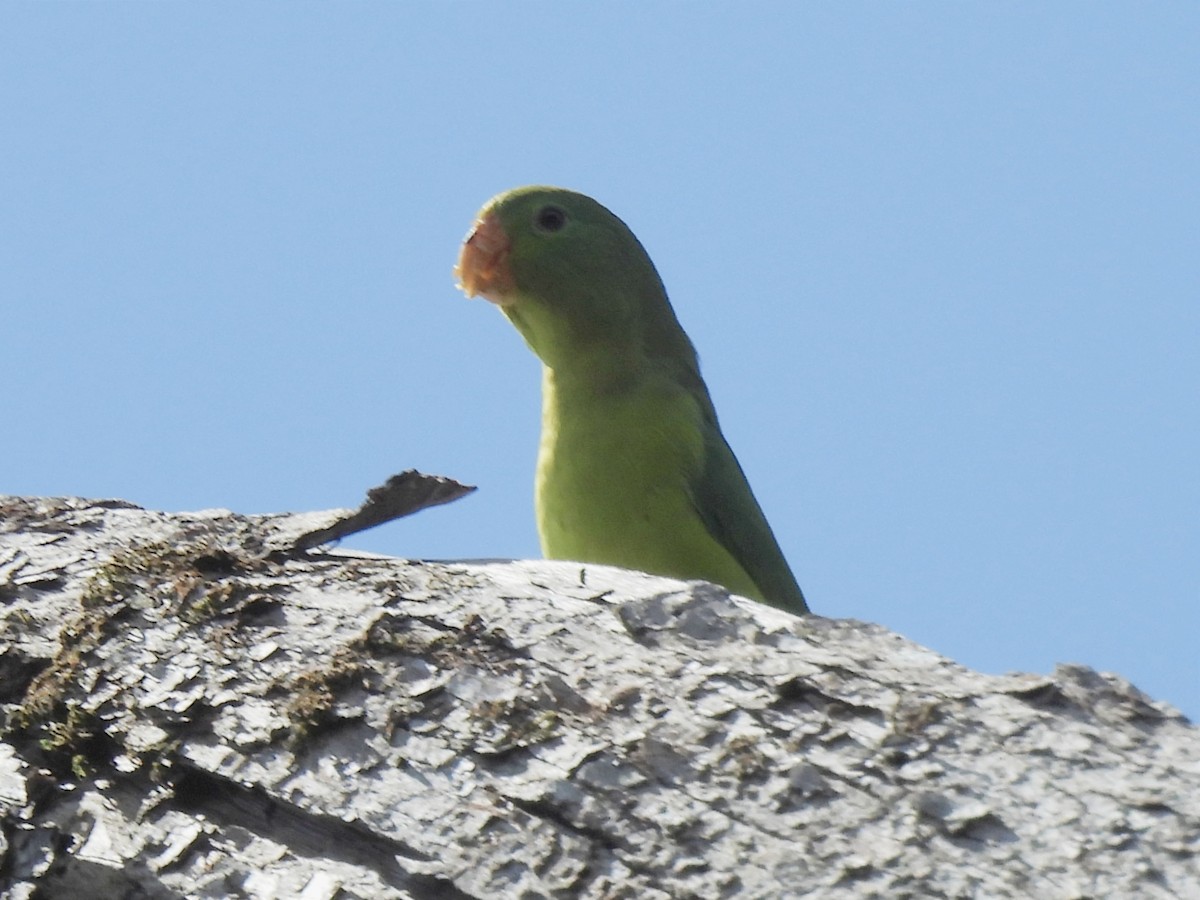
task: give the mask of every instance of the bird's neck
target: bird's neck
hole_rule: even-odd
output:
[[[600,398],[616,398],[635,390],[645,377],[646,361],[638,356],[614,353],[611,348],[599,348],[596,352],[579,354],[568,360],[559,361],[556,365],[543,361],[543,394],[548,405],[585,403]]]

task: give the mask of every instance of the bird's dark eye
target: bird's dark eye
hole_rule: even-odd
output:
[[[567,214],[563,209],[555,205],[547,205],[538,210],[535,219],[535,223],[539,230],[552,233],[560,231],[567,222]]]

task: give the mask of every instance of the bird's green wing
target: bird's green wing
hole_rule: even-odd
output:
[[[771,605],[796,614],[808,613],[807,604],[742,470],[740,465],[717,425],[714,412],[706,411],[705,436],[705,463],[700,475],[691,483],[693,503],[708,532],[737,560]]]

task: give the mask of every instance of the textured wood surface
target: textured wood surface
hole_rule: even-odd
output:
[[[151,513],[121,502],[0,497],[0,695],[5,729],[0,747],[0,893],[4,896],[338,898],[1200,897],[1200,733],[1169,706],[1153,702],[1118,677],[1069,666],[1047,676],[976,674],[875,625],[816,617],[796,618],[707,586],[568,562],[432,563],[294,548],[301,537],[345,519],[347,511],[275,516]]]

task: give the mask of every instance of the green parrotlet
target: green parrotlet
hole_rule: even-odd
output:
[[[735,456],[723,436],[692,345],[678,321],[652,261],[634,234],[618,217],[590,197],[564,189],[534,185],[501,194],[484,205],[464,243],[455,273],[467,297],[482,296],[496,304],[543,363],[542,428],[535,487],[536,518],[545,557],[608,564],[684,579],[702,579],[799,615],[809,609]]]

